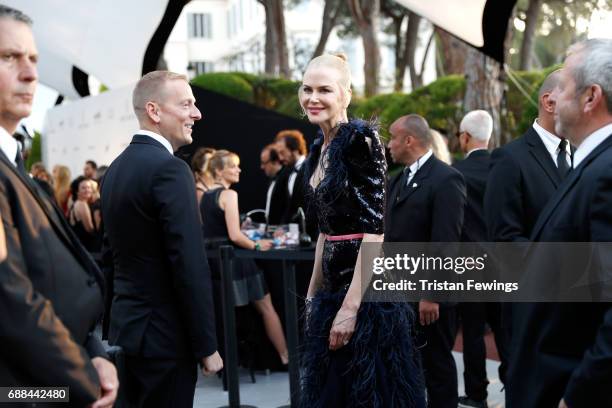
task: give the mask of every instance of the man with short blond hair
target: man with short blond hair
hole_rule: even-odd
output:
[[[167,81],[178,80],[188,82],[187,76],[169,71],[152,71],[142,77],[135,86],[132,97],[133,108],[139,121],[143,120],[147,120],[146,104],[151,101],[161,101],[167,97],[167,90],[165,86],[163,86]]]
[[[192,407],[197,376],[197,363],[201,363],[203,374],[210,375],[221,369],[223,364],[217,349],[210,273],[205,255],[194,180],[188,164],[172,155],[179,148],[192,142],[192,127],[201,115],[186,77],[166,71],[155,71],[145,75],[136,85],[133,96],[134,109],[140,125],[130,144],[114,161],[107,170],[102,186],[102,213],[114,263],[114,291],[109,332],[109,344],[121,346],[125,354],[125,368],[117,406],[144,407]]]

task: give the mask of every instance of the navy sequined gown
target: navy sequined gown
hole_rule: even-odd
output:
[[[324,242],[322,267],[322,284],[308,308],[305,324],[305,338],[301,358],[301,406],[310,408],[319,407],[396,407],[425,408],[424,384],[419,353],[414,344],[414,313],[407,303],[362,303],[357,316],[355,331],[348,344],[336,351],[329,351],[329,336],[331,325],[341,305],[352,278],[362,239]],[[318,219],[320,231],[328,235],[344,235],[364,233],[382,234],[385,203],[386,165],[384,149],[374,128],[367,122],[354,120],[341,126],[321,157],[322,135],[316,140],[306,163],[306,187],[310,205],[309,212]],[[314,189],[309,182],[321,158],[325,176]]]

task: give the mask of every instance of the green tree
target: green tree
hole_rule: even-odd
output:
[[[323,11],[321,33],[316,47],[312,55],[312,59],[322,54],[325,50],[327,42],[332,31],[338,24],[344,15],[345,19],[348,15],[348,9],[345,0],[325,0],[324,10]]]
[[[379,88],[379,81],[381,60],[380,49],[380,45],[377,37],[379,24],[380,0],[346,0],[356,27],[361,35],[364,51],[364,59],[365,95],[368,96],[377,95]]]
[[[391,20],[388,31],[394,38],[393,46],[395,59],[394,88],[395,92],[403,90],[404,86],[404,80],[406,69],[409,69],[412,90],[423,86],[423,78],[424,64],[426,60],[428,52],[432,42],[433,32],[427,43],[425,54],[418,70],[415,55],[417,47],[420,43],[420,30],[422,18],[418,15],[407,9],[394,0],[381,0],[381,10],[384,16]]]
[[[265,72],[268,74],[278,74],[286,78],[290,77],[290,73],[286,35],[283,0],[258,0],[258,2],[264,6],[266,21],[265,56]]]
[[[516,30],[512,46],[515,52],[509,56],[513,67],[523,70],[529,70],[532,66],[541,67],[549,66],[561,62],[568,47],[573,43],[585,38],[587,33],[578,30],[581,21],[588,22],[595,10],[612,10],[612,0],[518,0],[516,16],[519,25],[523,26],[523,30]]]
[[[33,163],[42,161],[42,152],[41,135],[39,132],[35,131],[33,136],[31,148],[28,155],[25,165],[26,169],[30,169]]]

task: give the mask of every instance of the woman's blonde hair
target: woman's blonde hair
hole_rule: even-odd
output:
[[[208,161],[206,169],[211,174],[216,178],[216,171],[222,171],[228,164],[230,160],[234,159],[234,157],[238,164],[240,160],[238,155],[236,153],[226,150],[216,150],[212,155]]]
[[[71,174],[68,166],[58,165],[56,170],[54,173],[54,192],[55,198],[58,203],[63,203],[67,198],[69,190],[70,192]]]
[[[434,156],[446,164],[451,165],[452,161],[451,155],[446,142],[444,138],[440,133],[433,129],[430,130],[432,141],[432,149]]]
[[[202,147],[197,149],[192,158],[191,162],[191,166],[196,182],[201,182],[206,186],[208,182],[212,181],[214,177],[209,170],[209,162],[212,156],[216,150],[210,147]]]
[[[306,68],[306,73],[309,69],[314,68],[323,67],[335,69],[340,74],[339,77],[338,84],[347,105],[350,101],[351,87],[351,74],[350,67],[348,63],[347,56],[343,53],[336,53],[334,54],[324,54],[314,58],[309,62]],[[301,86],[298,92],[301,97],[302,88]]]

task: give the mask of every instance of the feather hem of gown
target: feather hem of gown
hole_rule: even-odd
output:
[[[348,345],[351,356],[346,372],[352,379],[348,400],[350,407],[394,407],[421,408],[425,406],[424,397],[424,386],[420,357],[414,339],[414,312],[408,303],[383,303],[363,302],[358,313],[355,331]],[[331,356],[328,346],[329,334],[332,322],[346,295],[346,289],[334,292],[320,290],[308,306],[306,317],[305,339],[301,356],[302,361],[300,406],[305,407],[323,407],[320,400],[320,392],[325,383]],[[377,362],[381,361],[390,383],[384,386],[390,391],[390,395],[381,395],[377,381]]]

